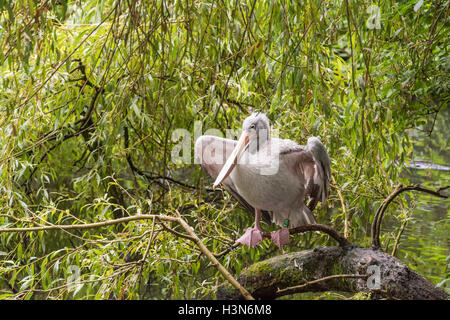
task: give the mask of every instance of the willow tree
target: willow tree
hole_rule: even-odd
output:
[[[233,247],[235,239],[254,219],[224,191],[210,189],[210,182],[193,161],[192,148],[178,150],[181,136],[193,146],[196,130],[238,128],[250,109],[265,110],[282,136],[303,143],[311,135],[320,136],[331,156],[333,181],[329,202],[316,210],[317,220],[342,234],[346,241],[366,247],[370,244],[370,230],[375,212],[399,183],[410,184],[401,174],[403,163],[411,158],[412,143],[407,129],[422,128],[433,131],[435,116],[447,106],[449,87],[448,66],[448,2],[398,1],[373,5],[368,1],[330,1],[308,0],[296,2],[270,1],[136,1],[112,0],[66,1],[47,0],[0,2],[0,82],[0,292],[2,298],[77,298],[84,299],[213,298],[221,285],[236,278],[247,265],[280,255],[278,248],[266,241],[253,249]],[[334,241],[327,232],[294,236],[287,252],[316,248]],[[408,208],[407,198],[400,194],[384,213],[394,215],[396,208]],[[175,150],[187,152],[181,161],[174,161]],[[390,235],[379,231],[381,245],[390,239]],[[444,274],[446,257],[438,261]],[[396,215],[405,222],[408,216]],[[262,226],[270,232],[271,225]]]

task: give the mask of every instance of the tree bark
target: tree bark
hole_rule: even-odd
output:
[[[334,247],[318,247],[312,250],[307,250],[285,254],[255,263],[243,271],[238,279],[239,283],[247,289],[255,299],[274,299],[291,293],[335,291],[356,293],[361,292],[370,292],[372,299],[388,298],[393,299],[412,299],[427,300],[448,299],[449,295],[443,290],[438,288],[425,278],[409,268],[398,259],[378,249],[364,248],[353,245]],[[226,283],[215,292],[218,299],[243,299],[238,291]]]

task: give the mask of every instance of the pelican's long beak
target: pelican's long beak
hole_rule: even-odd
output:
[[[249,137],[248,132],[244,131],[241,136],[236,146],[233,150],[216,179],[213,185],[213,188],[217,187],[221,183],[227,178],[232,171],[241,155],[248,145]]]

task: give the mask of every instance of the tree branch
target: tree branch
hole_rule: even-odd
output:
[[[155,219],[157,221],[165,221],[178,222],[178,218],[170,216],[162,215],[136,215],[132,216],[93,223],[80,224],[66,225],[54,225],[38,227],[11,228],[0,228],[0,233],[27,232],[49,231],[52,230],[63,230],[86,229],[99,228],[107,226],[115,225],[132,221],[143,220]]]
[[[436,190],[429,189],[423,187],[419,184],[404,186],[402,184],[398,184],[393,191],[383,202],[377,210],[374,217],[372,224],[371,231],[371,237],[372,247],[377,249],[381,248],[379,236],[380,232],[381,224],[384,213],[391,202],[400,194],[405,191],[417,191],[427,193],[437,197],[446,198],[449,197],[441,193],[443,191],[450,187],[448,186],[442,187]]]
[[[442,289],[437,287],[425,278],[409,268],[399,260],[382,251],[353,245],[345,247],[336,246],[332,247],[318,247],[312,250],[304,250],[280,255],[251,265],[242,271],[238,278],[239,283],[246,287],[255,299],[275,299],[288,294],[307,292],[318,292],[335,291],[352,293],[363,292],[369,293],[372,299],[390,298],[395,299],[416,299],[425,300],[448,299],[449,295]],[[225,282],[217,291],[216,295],[218,299],[242,299],[241,294]]]
[[[313,231],[318,231],[323,232],[327,234],[337,241],[342,248],[351,244],[345,237],[332,228],[326,225],[320,224],[311,224],[289,229],[289,232],[291,235]],[[219,253],[215,254],[215,257],[219,258],[225,255],[234,250],[241,245],[241,243],[235,242],[233,245]],[[271,239],[270,233],[264,233],[262,237]]]
[[[236,288],[240,293],[246,300],[254,300],[253,296],[242,286],[214,256],[207,248],[189,225],[182,219],[179,214],[179,222],[183,227],[188,234],[192,237],[197,245],[201,251],[211,262],[222,274],[234,288]]]
[[[290,234],[294,234],[303,233],[311,231],[319,231],[327,234],[338,242],[340,246],[345,247],[343,246],[347,246],[351,244],[347,239],[335,230],[329,226],[321,224],[309,224],[311,225],[306,225],[294,228],[293,228],[289,230]]]

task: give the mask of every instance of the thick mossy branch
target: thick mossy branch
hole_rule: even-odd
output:
[[[372,292],[372,298],[413,299],[448,299],[448,295],[441,289],[436,287],[426,279],[410,269],[396,258],[378,250],[353,246],[344,247],[319,247],[312,250],[306,250],[282,255],[253,264],[242,272],[238,280],[251,294],[255,299],[274,299],[291,293],[336,291],[356,293],[357,292]],[[219,288],[216,294],[218,299],[241,299],[240,294],[230,285],[225,284]],[[346,275],[337,277],[333,275]]]

